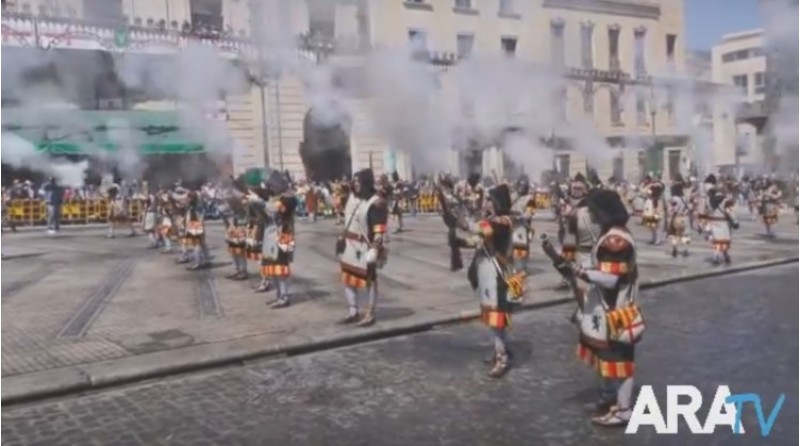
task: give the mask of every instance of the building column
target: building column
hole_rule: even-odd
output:
[[[454,149],[449,149],[447,153],[448,156],[447,163],[449,169],[449,173],[453,176],[457,178],[461,177],[461,153]]]
[[[482,155],[482,172],[484,177],[492,177],[496,175],[498,179],[502,179],[504,174],[504,166],[502,153],[498,147],[491,147],[490,148],[484,149]]]

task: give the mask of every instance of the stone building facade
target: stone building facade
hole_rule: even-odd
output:
[[[3,45],[46,48],[63,47],[108,51],[174,52],[192,40],[215,46],[230,57],[240,59],[256,80],[247,92],[225,98],[227,125],[232,136],[236,169],[268,165],[302,176],[307,172],[300,154],[304,143],[310,138],[306,119],[310,108],[307,85],[298,77],[265,69],[264,58],[272,57],[262,43],[303,35],[315,37],[298,49],[300,56],[314,63],[362,55],[371,48],[390,48],[408,45],[410,41],[423,42],[439,72],[443,89],[452,88],[453,74],[459,69],[458,56],[471,52],[501,55],[560,70],[569,81],[563,94],[564,120],[587,119],[606,142],[610,152],[602,164],[593,166],[604,179],[613,174],[634,179],[647,170],[663,170],[666,176],[683,170],[690,150],[686,136],[678,133],[671,105],[655,99],[658,78],[685,74],[683,0],[309,0],[305,1],[253,0],[15,0],[4,2]],[[351,170],[372,165],[379,173],[397,170],[401,177],[412,177],[415,167],[410,155],[392,148],[383,137],[363,125],[369,108],[355,105],[347,132]],[[548,143],[554,147],[554,159],[544,161],[570,176],[588,167],[581,147],[563,137],[555,127]],[[482,147],[488,149],[480,165],[502,172],[504,165],[496,147]],[[452,171],[463,168],[459,154],[450,154]]]

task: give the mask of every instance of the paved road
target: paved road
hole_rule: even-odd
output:
[[[274,295],[256,295],[247,283],[227,281],[223,277],[230,269],[220,226],[211,227],[209,237],[216,268],[197,274],[172,263],[172,258],[146,250],[144,238],[104,239],[102,229],[75,231],[65,228],[62,235],[51,239],[35,232],[3,235],[3,253],[16,257],[2,262],[2,377],[20,376],[36,372],[84,367],[98,362],[132,360],[193,347],[207,347],[261,337],[260,345],[280,345],[299,340],[335,336],[348,329],[332,324],[346,312],[335,261],[332,255],[335,236],[340,229],[327,220],[312,224],[300,224],[293,286],[294,305],[281,311],[270,310],[264,303]],[[389,263],[382,273],[382,294],[377,329],[453,315],[476,308],[463,273],[450,274],[441,220],[435,216],[408,220],[409,232],[392,237]],[[781,219],[779,239],[766,241],[757,235],[764,230],[756,224],[745,221],[732,248],[734,263],[797,255],[797,229],[789,218]],[[673,259],[667,255],[668,247],[640,246],[639,261],[645,276],[652,279],[691,274],[711,268],[702,260],[711,253],[708,243],[695,239],[690,258]],[[560,280],[539,250],[534,252],[533,274],[528,284],[535,291],[551,288]],[[555,233],[554,224],[541,214],[536,221],[537,231]],[[643,228],[633,225],[638,240],[647,240]],[[532,299],[546,299],[553,294],[534,292]],[[73,374],[87,374],[82,368]],[[162,363],[159,357],[150,362]]]
[[[718,384],[728,384],[734,392],[760,392],[770,409],[780,392],[788,396],[769,439],[759,437],[754,412],[745,413],[746,437],[736,437],[721,428],[714,436],[657,436],[647,427],[632,437],[619,430],[598,429],[589,424],[581,405],[594,399],[594,375],[573,358],[574,328],[567,323],[568,305],[523,313],[514,320],[513,345],[517,353],[516,366],[502,381],[488,379],[481,359],[491,348],[483,327],[471,324],[346,348],[189,375],[28,406],[3,407],[2,434],[5,446],[26,444],[59,445],[423,445],[540,445],[637,444],[658,445],[797,444],[798,394],[798,268],[796,264],[766,270],[692,282],[648,291],[642,300],[650,327],[639,351],[638,384],[652,385],[663,405],[665,384],[691,384],[699,387],[710,399]]]

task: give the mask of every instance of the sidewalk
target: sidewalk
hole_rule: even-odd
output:
[[[64,238],[46,239],[23,235],[18,238],[4,237],[4,246],[41,251],[45,254],[3,262],[3,403],[9,403],[89,389],[280,354],[290,355],[428,329],[477,318],[477,305],[463,273],[450,274],[442,224],[436,219],[421,218],[408,221],[409,232],[392,237],[389,262],[382,275],[379,323],[370,328],[340,327],[334,323],[346,310],[333,257],[333,242],[337,229],[329,222],[300,225],[292,307],[272,311],[264,304],[272,295],[254,294],[245,284],[222,279],[229,269],[223,250],[221,228],[211,229],[210,242],[217,267],[202,273],[188,272],[172,263],[172,259],[141,248],[147,242],[141,238],[103,239],[101,230],[64,234]],[[783,221],[780,241],[765,241],[757,236],[758,226],[745,222],[733,246],[734,267],[713,268],[703,260],[711,252],[706,243],[695,241],[690,258],[671,259],[666,245],[655,247],[640,244],[639,258],[644,287],[798,259],[796,226]],[[537,247],[529,284],[528,309],[569,302],[564,293],[553,289],[559,278]],[[537,232],[555,233],[553,223],[546,221],[537,222]],[[637,240],[645,236],[636,228]]]

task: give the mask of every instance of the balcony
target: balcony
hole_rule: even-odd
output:
[[[186,47],[193,42],[216,46],[225,54],[236,56],[252,49],[245,30],[236,31],[229,27],[211,27],[198,24],[193,25],[187,21],[180,24],[174,20],[169,23],[162,19],[136,17],[132,19],[124,15],[117,19],[97,20],[90,20],[74,17],[55,17],[29,14],[6,9],[2,15],[2,44],[16,47],[50,49],[75,49],[109,51],[125,51],[160,54],[171,53]]]

